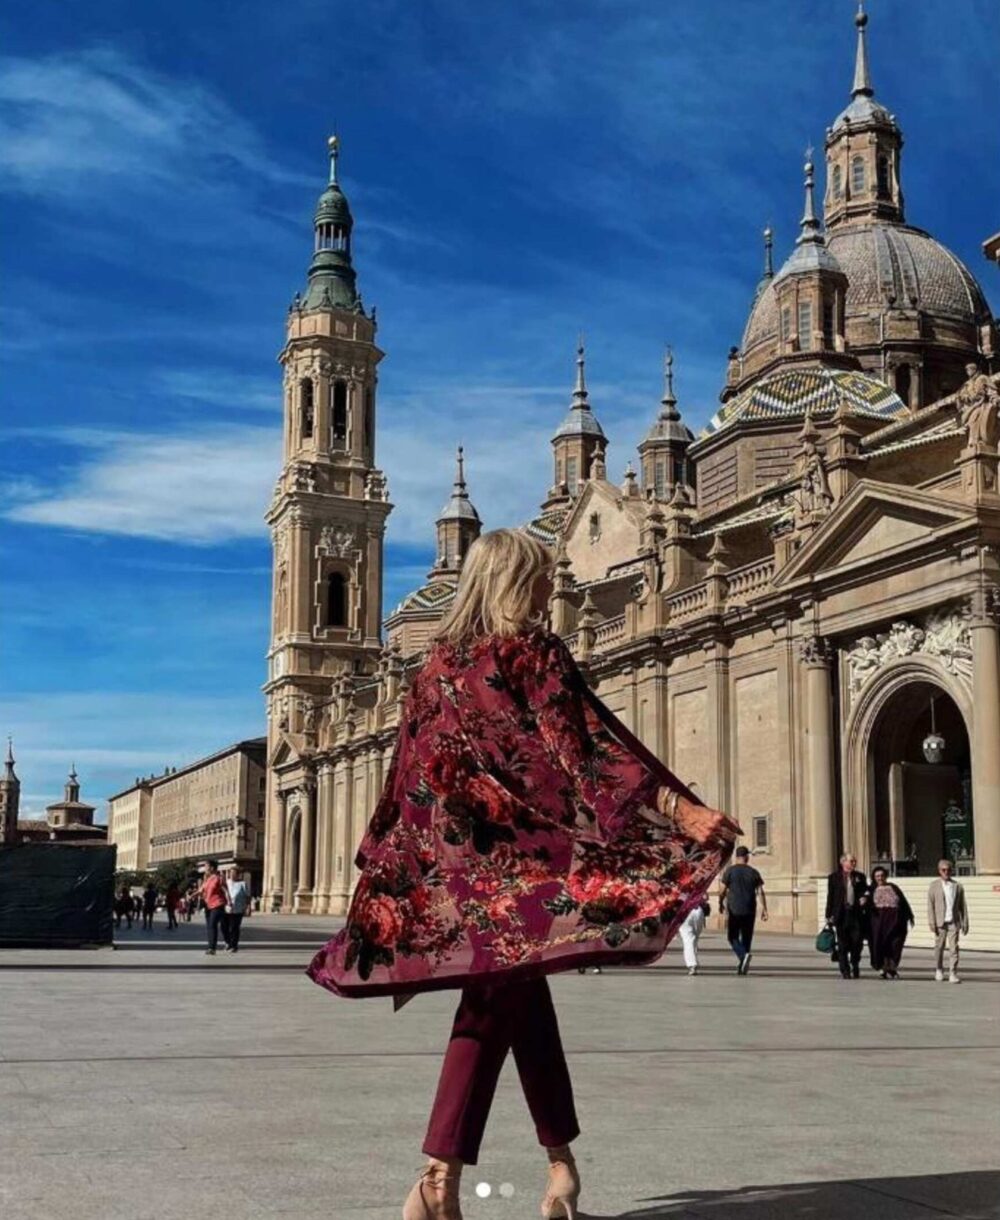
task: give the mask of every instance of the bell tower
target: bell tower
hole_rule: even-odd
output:
[[[314,219],[314,251],[304,295],[296,294],[288,313],[285,345],[278,358],[284,370],[283,464],[266,517],[273,541],[272,619],[267,681],[269,756],[274,761],[284,740],[286,757],[280,777],[272,770],[269,802],[277,801],[286,782],[314,785],[311,754],[317,711],[331,701],[334,683],[346,674],[374,674],[381,645],[383,541],[389,505],[386,480],[375,464],[377,368],[383,354],[375,344],[376,312],[364,310],[352,261],[353,216],[338,178],[339,141],[335,135],[329,139],[329,182],[319,198]],[[264,884],[276,895],[283,889],[281,876]]]
[[[17,842],[18,835],[17,826],[20,797],[20,781],[14,770],[15,762],[12,751],[12,739],[8,737],[4,774],[0,781],[0,844],[12,844]]]

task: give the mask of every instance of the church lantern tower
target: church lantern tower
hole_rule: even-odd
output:
[[[12,751],[12,740],[8,737],[4,776],[0,780],[0,844],[12,844],[17,842],[17,824],[19,812],[20,792],[20,781],[14,770],[15,760]]]
[[[554,482],[543,505],[543,511],[569,506],[578,494],[580,485],[593,475],[595,463],[600,466],[605,458],[607,443],[604,432],[590,405],[585,379],[585,355],[582,339],[577,350],[577,367],[576,382],[569,411],[552,438],[554,465]]]
[[[847,279],[837,260],[828,248],[814,207],[814,169],[810,149],[805,165],[805,205],[795,249],[773,280],[779,320],[779,354],[785,358],[815,360],[819,354],[844,353],[844,316]]]
[[[850,102],[826,133],[825,145],[827,177],[824,213],[826,228],[831,231],[844,224],[882,220],[902,224],[904,220],[904,205],[900,175],[900,160],[903,138],[895,117],[874,98],[866,41],[867,15],[860,4],[855,20],[858,34],[854,76]]]
[[[456,473],[452,493],[436,521],[437,555],[435,565],[430,575],[431,580],[446,578],[456,580],[469,549],[481,532],[481,519],[470,499],[464,475],[464,450],[460,445],[457,450]]]
[[[676,483],[690,483],[690,472],[687,460],[687,450],[693,439],[693,433],[682,421],[673,387],[673,351],[668,347],[664,363],[665,388],[658,416],[638,448],[641,465],[641,475],[643,491],[661,501],[670,500]]]
[[[381,646],[383,539],[390,508],[385,478],[375,464],[377,366],[384,355],[375,344],[375,313],[364,310],[352,258],[353,216],[338,178],[339,143],[336,135],[329,140],[330,174],[314,216],[314,251],[304,295],[297,294],[289,310],[285,345],[279,357],[284,370],[284,439],[282,468],[266,518],[273,539],[273,599],[267,694],[271,768],[265,889],[274,905],[310,910],[308,880],[289,872],[285,838],[283,793],[302,792],[311,800],[316,788],[308,742],[313,741],[317,711],[330,703],[334,683],[348,674],[374,674]]]

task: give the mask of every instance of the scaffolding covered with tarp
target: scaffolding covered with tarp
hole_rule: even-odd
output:
[[[115,846],[37,842],[0,847],[0,947],[43,947],[64,948],[112,945],[115,852]]]

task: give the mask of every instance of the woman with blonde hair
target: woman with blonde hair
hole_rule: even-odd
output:
[[[552,586],[550,550],[521,531],[500,529],[482,535],[468,551],[453,604],[407,694],[390,774],[356,858],[360,873],[345,928],[316,955],[308,971],[313,980],[342,997],[393,995],[398,1003],[421,991],[461,987],[461,995],[423,1148],[430,1160],[403,1206],[404,1220],[460,1220],[459,1179],[463,1165],[475,1164],[498,1076],[510,1050],[550,1169],[541,1215],[575,1220],[580,1182],[569,1144],[579,1133],[570,1082],[546,975],[583,966],[648,963],[658,958],[689,911],[697,905],[730,853],[739,828],[717,811],[707,809],[612,715],[588,688],[564,643],[544,627]]]

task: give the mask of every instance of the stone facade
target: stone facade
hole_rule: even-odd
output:
[[[680,420],[669,357],[664,400],[639,453],[639,478],[629,466],[620,485],[607,477],[607,440],[587,396],[581,347],[570,409],[553,438],[554,480],[527,531],[554,546],[556,560],[551,617],[603,699],[701,797],[738,817],[768,885],[773,928],[812,931],[820,917],[824,879],[843,848],[855,850],[863,867],[887,858],[899,876],[930,873],[947,842],[963,873],[1000,874],[1000,498],[998,494],[996,328],[975,278],[949,251],[904,221],[899,126],[874,97],[868,65],[864,14],[860,14],[852,101],[826,134],[825,227],[816,214],[814,166],[807,163],[802,229],[792,253],[775,275],[769,254],[740,347],[732,349],[720,411],[697,440]],[[308,726],[295,710],[283,710],[273,742],[267,881],[274,908],[343,913],[356,877],[352,856],[382,786],[407,677],[452,597],[459,572],[449,569],[406,598],[387,619],[388,644],[379,654],[367,636],[354,641],[358,663],[337,675],[324,669],[321,707]],[[352,519],[358,505],[327,499],[331,524]],[[320,634],[300,645],[320,674]],[[304,603],[318,586],[312,568],[296,594]]]

